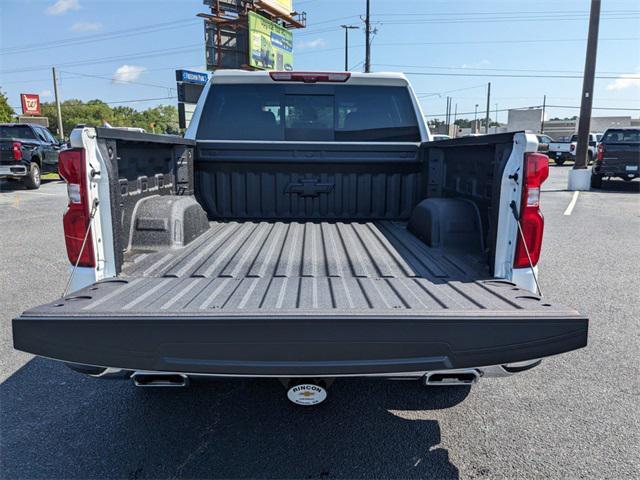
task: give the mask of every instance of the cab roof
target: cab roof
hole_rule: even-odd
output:
[[[217,70],[212,76],[210,82],[216,84],[243,84],[250,83],[254,84],[287,83],[304,83],[297,81],[277,81],[273,79],[268,71],[256,71],[234,70],[231,69],[227,70]],[[379,72],[373,73],[349,72],[349,78],[344,82],[338,82],[348,85],[395,86],[407,86],[409,83],[405,75],[399,72]],[[322,72],[295,71],[291,72],[277,72],[285,74],[319,74],[328,73],[343,74],[347,72]],[[331,83],[319,81],[313,83]]]

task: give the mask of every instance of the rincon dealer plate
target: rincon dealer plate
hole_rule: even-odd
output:
[[[287,396],[289,400],[298,405],[308,406],[320,404],[327,398],[327,392],[325,388],[315,384],[297,384],[288,389]]]

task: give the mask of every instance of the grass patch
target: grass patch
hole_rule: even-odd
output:
[[[45,173],[47,174],[42,174],[41,179],[44,180],[59,180],[60,178],[58,174],[56,173]]]

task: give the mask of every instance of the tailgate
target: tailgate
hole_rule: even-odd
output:
[[[261,287],[259,279],[200,279],[212,287],[194,287],[195,279],[167,278],[146,278],[131,282],[115,280],[100,282],[67,298],[27,311],[13,321],[14,347],[20,350],[55,359],[84,364],[127,369],[252,376],[335,375],[363,375],[410,372],[497,365],[544,357],[584,347],[587,341],[588,319],[569,308],[548,303],[508,282],[499,280],[478,281],[471,284],[438,285],[476,305],[472,308],[453,307],[444,308],[428,305],[429,293],[425,293],[422,307],[408,308],[399,302],[372,309],[356,304],[342,308],[324,308],[321,300],[299,308],[253,306],[251,302]],[[196,299],[227,295],[224,304],[203,309],[199,300],[179,309],[173,308],[189,295]],[[305,287],[298,288],[296,297],[325,297],[310,278]],[[392,283],[388,284],[409,296],[410,283]],[[381,288],[386,279],[371,279],[372,288]],[[156,294],[165,290],[174,293],[160,297]]]
[[[602,164],[607,167],[616,168],[624,171],[626,169],[630,172],[637,173],[640,162],[640,144],[636,143],[631,143],[627,144],[621,143],[603,145],[603,157]]]

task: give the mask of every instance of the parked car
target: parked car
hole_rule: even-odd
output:
[[[538,150],[539,152],[543,152],[545,153],[549,151],[549,146],[554,140],[550,137],[547,135],[541,134],[537,134],[539,135],[536,135],[538,142]]]
[[[601,188],[603,178],[608,177],[620,178],[629,182],[640,175],[640,128],[611,128],[604,133],[602,140],[598,145],[596,161],[592,168],[591,185],[594,188]]]
[[[59,152],[64,144],[55,139],[48,129],[39,125],[22,123],[6,123],[0,125],[0,177],[21,180],[28,189],[39,189],[41,182],[41,174],[46,173],[57,172]]]
[[[539,297],[536,278],[544,225],[539,206],[540,186],[548,176],[548,158],[536,151],[536,136],[522,132],[432,142],[419,106],[404,74],[221,71],[212,77],[201,96],[185,138],[101,128],[75,128],[71,134],[71,149],[61,152],[60,171],[69,186],[69,206],[63,221],[69,266],[76,266],[69,295],[24,312],[13,321],[14,348],[67,363],[72,369],[96,377],[130,377],[137,386],[185,386],[191,377],[278,377],[286,386],[288,399],[304,406],[321,402],[333,377],[375,376],[414,379],[425,385],[471,385],[482,377],[505,376],[533,368],[544,358],[586,346],[588,319],[572,309]]]
[[[568,142],[550,142],[548,149],[548,154],[550,158],[554,160],[557,165],[563,165],[568,160],[574,161],[575,159],[578,137],[577,133],[570,137]],[[597,146],[602,134],[596,133],[589,133],[589,142],[587,154],[588,158],[588,163],[591,164],[595,157]]]

